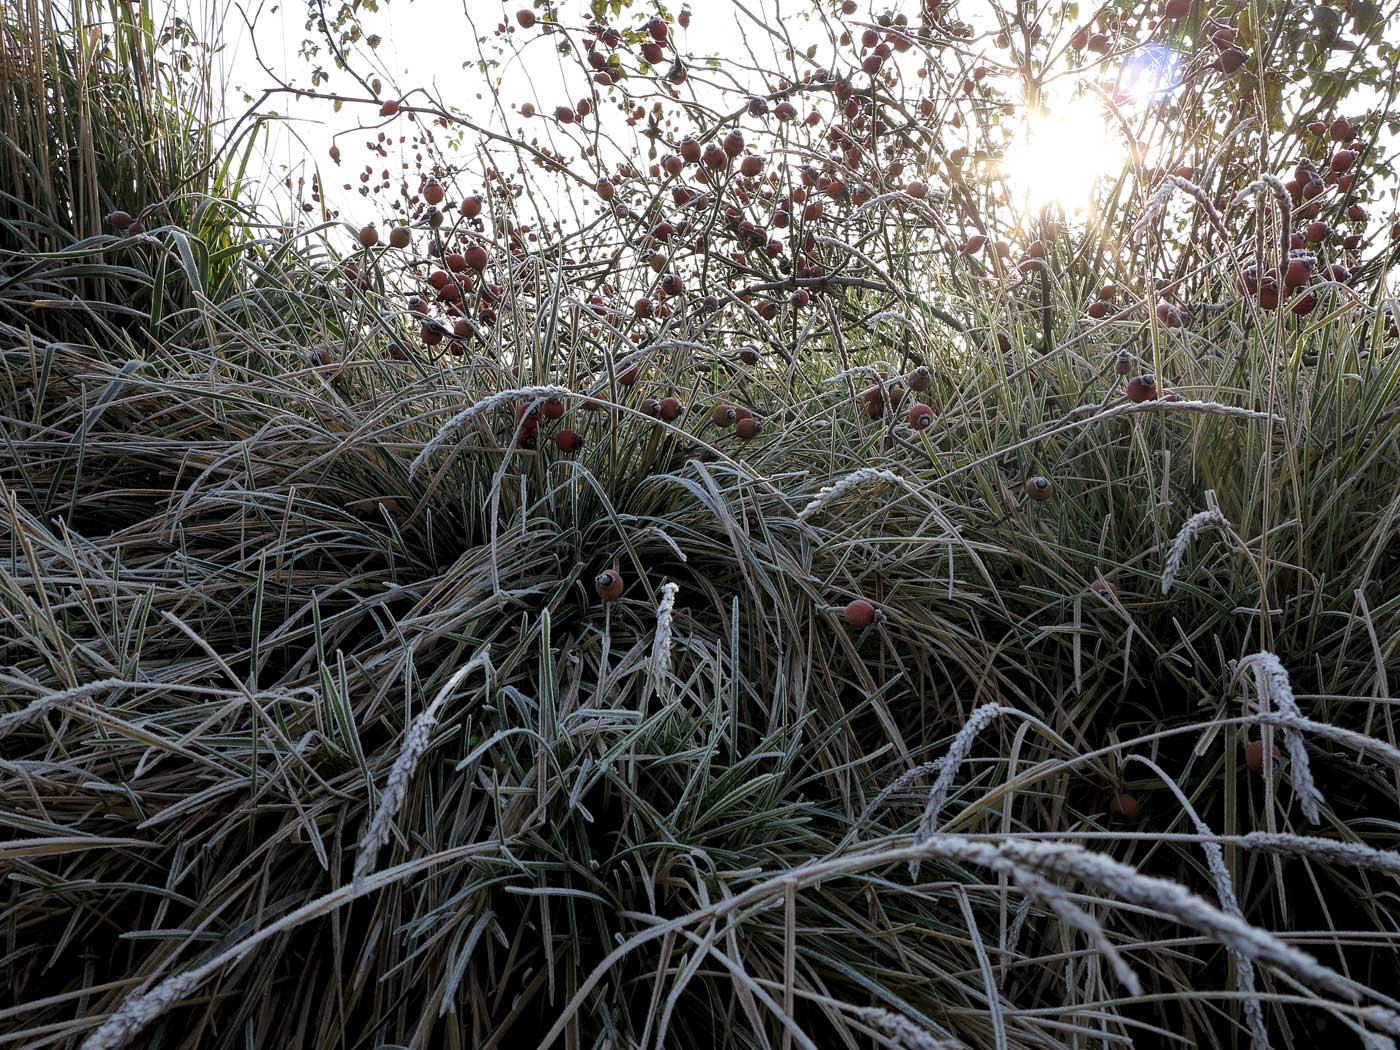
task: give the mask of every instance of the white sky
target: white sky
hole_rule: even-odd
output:
[[[478,64],[477,37],[490,35],[499,22],[515,25],[515,12],[530,0],[381,0],[381,11],[363,18],[365,29],[384,38],[376,54],[386,99],[417,86],[429,86],[433,95],[484,124],[502,127]],[[275,80],[258,65],[259,57],[276,74],[303,86],[308,83],[307,66],[297,53],[306,32],[307,0],[158,0],[166,9],[192,20],[206,39],[221,37],[225,45],[221,56],[230,114],[242,114],[244,92],[256,96]],[[336,114],[329,103],[283,95],[265,105],[294,119],[265,139],[265,162],[272,181],[310,175],[308,159],[322,170],[329,202],[350,222],[375,221],[385,200],[340,190],[345,181],[358,185],[357,175],[366,157],[362,143],[376,135],[381,123],[371,107],[346,107]],[[812,0],[670,0],[667,6],[673,14],[688,5],[693,15],[688,30],[672,25],[682,51],[697,58],[710,53],[747,68],[756,65],[768,70],[791,68],[779,52],[787,45],[778,36],[791,35],[799,46],[827,38],[824,30],[803,25]],[[501,69],[501,97],[508,106],[532,100],[543,113],[587,95],[585,73],[553,51],[558,39],[535,30],[518,30],[513,38],[524,54]],[[512,111],[506,127],[548,140],[562,131],[551,119],[525,121]],[[341,135],[342,165],[338,170],[327,158],[333,135],[361,122],[374,128],[367,134]],[[961,0],[957,14],[976,23],[990,22],[989,0]],[[391,149],[388,160],[374,160],[376,174],[386,166],[396,178],[405,159],[412,179],[419,168],[411,152],[401,157]],[[558,0],[568,22],[586,23],[587,0]],[[347,77],[334,71],[327,56],[323,61],[334,77],[326,89],[359,95],[364,92]],[[918,0],[889,0],[874,7],[916,15]],[[639,0],[625,17],[630,24],[640,24],[651,4]],[[387,133],[411,135],[412,128],[402,116],[382,127]],[[557,138],[560,152],[572,157],[579,153],[566,138]],[[861,0],[860,18],[869,16],[872,0]]]
[[[525,0],[384,0],[379,14],[365,16],[366,29],[383,36],[377,52],[385,98],[395,96],[390,84],[406,90],[425,85],[438,99],[498,128],[501,121],[483,119],[492,104],[485,77],[476,67],[481,54],[476,41],[504,21],[514,26],[516,10],[531,5]],[[237,0],[217,27],[226,43],[223,55],[230,113],[242,113],[244,92],[255,97],[274,82],[258,61],[292,82],[305,85],[307,66],[297,53],[305,33],[306,0]],[[377,134],[341,136],[342,167],[337,171],[327,158],[332,135],[362,122],[377,126],[380,122],[371,108],[333,110],[329,103],[282,96],[267,105],[297,120],[287,133],[272,136],[266,153],[269,168],[279,180],[288,172],[303,172],[308,153],[321,168],[328,187],[328,198],[348,216],[373,206],[354,192],[346,194],[338,188],[355,177],[364,155],[359,143]],[[562,62],[553,49],[557,39],[535,31],[516,30],[515,45],[524,45],[522,61],[512,59],[500,70],[502,99],[508,105],[532,101],[543,112],[588,94],[584,75],[574,64]],[[693,15],[688,29],[674,28],[684,51],[692,55],[733,55],[739,33],[728,0],[689,0]],[[792,12],[807,6],[806,0],[742,0],[751,15],[800,35],[802,26]],[[745,37],[766,69],[785,67],[774,53],[779,42],[750,25]],[[556,130],[552,121],[538,118],[527,122],[512,113],[509,126],[545,138]],[[334,78],[326,89],[361,96],[362,89],[326,62]],[[171,10],[185,15],[206,7],[206,0],[168,0]],[[581,0],[562,0],[576,25],[586,21],[586,4]],[[401,118],[383,130],[409,134]],[[631,20],[640,21],[645,13],[640,3]],[[391,153],[389,168],[395,172],[399,158]],[[575,154],[561,138],[560,152]]]

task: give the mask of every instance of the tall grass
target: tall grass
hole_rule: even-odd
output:
[[[1057,317],[1056,353],[1024,357],[1040,312],[1011,315],[1012,351],[989,350],[907,307],[743,367],[724,349],[751,332],[744,311],[643,343],[644,377],[624,387],[582,290],[542,265],[532,290],[509,288],[490,342],[438,360],[409,338],[385,249],[356,252],[363,288],[320,228],[268,240],[239,196],[239,171],[209,135],[206,81],[152,60],[154,31],[126,4],[65,19],[37,0],[5,17],[3,133],[34,160],[5,160],[0,267],[0,806],[2,1041],[25,1046],[886,1047],[1229,1046],[1338,1039],[1383,1048],[1400,1033],[1394,932],[1400,766],[1393,693],[1400,639],[1400,357],[1382,319],[1383,270],[1347,310],[1299,324],[1151,332],[1142,360],[1184,399],[1129,405],[1114,367],[1122,329]],[[933,427],[870,419],[841,375],[897,355],[894,332],[912,329],[932,378]],[[525,448],[515,412],[559,389],[566,415]],[[712,403],[748,405],[764,422],[751,442],[708,421]],[[100,216],[134,201],[153,207],[145,236],[115,236]],[[965,315],[1006,317],[1001,289],[968,285]],[[693,409],[669,423],[642,412],[642,399],[676,390]],[[599,601],[593,578],[615,566],[627,585],[620,601]],[[851,629],[841,613],[857,597],[879,609],[871,627]],[[563,425],[583,433],[582,452],[564,456],[547,437]],[[1035,474],[1054,485],[1043,502],[1022,487]],[[1248,743],[1263,740],[1261,775],[1247,770]]]
[[[0,249],[5,250],[0,315],[10,327],[30,329],[56,341],[128,344],[142,357],[151,351],[149,339],[180,338],[197,302],[226,303],[252,276],[244,258],[249,231],[261,225],[239,198],[250,146],[256,141],[261,117],[229,132],[220,112],[222,87],[211,81],[211,50],[181,18],[154,25],[149,8],[119,0],[58,4],[24,0],[8,8],[0,32]],[[106,219],[123,210],[145,226],[145,235],[124,238]]]

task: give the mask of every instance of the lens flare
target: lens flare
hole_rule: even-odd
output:
[[[1176,52],[1162,45],[1153,44],[1142,47],[1125,57],[1114,93],[1114,102],[1121,107],[1132,107],[1164,101],[1181,85],[1180,59]]]
[[[1057,204],[1068,216],[1087,212],[1098,180],[1122,170],[1126,155],[1121,139],[1112,133],[1101,103],[1094,98],[1081,96],[1027,117],[1006,150],[1001,165],[1002,174],[1017,200],[1031,210]]]

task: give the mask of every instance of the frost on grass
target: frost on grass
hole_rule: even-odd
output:
[[[1333,993],[1348,1002],[1357,1002],[1368,990],[1269,932],[1215,907],[1175,882],[1142,873],[1107,856],[1069,844],[1011,840],[1002,844],[998,853],[1009,863],[1030,868],[1042,874],[1073,878],[1104,891],[1124,902],[1154,909],[1211,936],[1229,949],[1256,961],[1275,966],[1312,986]],[[1392,1034],[1400,1034],[1400,1016],[1382,1007],[1368,1007],[1368,1020]]]
[[[54,708],[111,690],[125,688],[133,684],[123,679],[104,679],[97,681],[50,693],[39,697],[20,710],[0,716],[0,738]]]
[[[938,818],[945,803],[954,778],[981,731],[995,719],[1013,709],[993,703],[975,709],[953,740],[937,777],[930,790],[929,796],[916,833],[918,841],[927,841],[937,832]],[[919,865],[918,860],[913,860],[910,865],[911,874],[917,879]]]
[[[613,360],[611,367],[612,376],[616,376],[645,363],[655,354],[662,350],[675,349],[689,350],[701,356],[712,356],[716,351],[712,345],[697,341],[671,338],[651,342]],[[590,395],[598,395],[610,390],[613,384],[613,378],[604,372],[587,388]]]
[[[898,311],[892,310],[881,310],[866,318],[864,323],[866,328],[872,331],[876,330],[881,324],[886,322],[900,326],[918,338],[927,339],[922,329],[910,318]]]
[[[522,399],[540,401],[550,398],[577,398],[577,392],[566,387],[554,385],[539,385],[501,391],[481,399],[449,419],[425,445],[409,466],[409,476],[414,476],[431,455],[439,448],[452,433],[473,418],[498,407]]]
[[[853,380],[863,376],[869,376],[884,387],[883,370],[889,367],[887,362],[881,361],[870,364],[858,364],[828,377],[825,381],[828,385],[834,385]]]
[[[1280,252],[1280,260],[1286,260],[1291,246],[1290,234],[1291,228],[1292,198],[1284,182],[1276,176],[1267,173],[1261,175],[1255,180],[1238,191],[1230,203],[1231,207],[1244,202],[1254,195],[1267,195],[1273,197],[1273,203],[1280,217],[1281,242],[1279,246]],[[1259,227],[1262,240],[1263,225]]]
[[[1210,828],[1197,812],[1178,784],[1154,761],[1139,755],[1131,755],[1128,761],[1136,761],[1148,767],[1166,784],[1202,839],[1201,845],[1222,910],[1240,920],[1244,919],[1234,888],[1221,845],[1216,841]],[[1244,1014],[1249,1025],[1255,1050],[1268,1050],[1269,1042],[1267,1026],[1257,991],[1253,964],[1248,957],[1232,949],[1231,954],[1235,962],[1237,972],[1236,983],[1242,997]]]
[[[1025,892],[1045,894],[1043,880],[1070,879],[1097,890],[1113,900],[1155,911],[1205,934],[1241,957],[1277,968],[1317,990],[1327,991],[1346,1003],[1358,1003],[1373,992],[1272,933],[1207,902],[1177,882],[1144,873],[1109,856],[1072,843],[1034,841],[1014,838],[995,843],[956,835],[939,834],[886,855],[911,860],[948,859],[981,866],[1010,876]],[[1385,1006],[1372,1004],[1362,1011],[1367,1022],[1392,1035],[1400,1034],[1400,1016]]]
[[[1175,174],[1169,174],[1154,193],[1133,229],[1134,234],[1139,234],[1145,230],[1155,216],[1165,209],[1175,191],[1181,191],[1192,197],[1202,208],[1215,228],[1223,232],[1225,228],[1223,220],[1209,193],[1196,183]]]
[[[1086,420],[1093,424],[1122,415],[1131,415],[1149,412],[1183,412],[1218,415],[1246,419],[1257,419],[1280,423],[1286,421],[1279,415],[1216,402],[1196,400],[1153,400],[1138,403],[1128,402],[1106,410]]]
[[[353,875],[354,881],[359,884],[371,872],[378,852],[388,841],[393,822],[406,796],[416,767],[428,747],[442,707],[460,681],[475,668],[484,666],[489,679],[491,668],[489,657],[482,652],[456,672],[440,690],[432,702],[411,724],[405,735],[404,745],[392,766],[377,808],[359,839]]]
[[[942,769],[946,762],[946,758],[942,757],[920,764],[905,771],[882,789],[864,808],[833,853],[838,853],[857,838],[869,819],[891,795],[918,779]]]
[[[1086,910],[1074,902],[1069,893],[1048,880],[1028,870],[1018,870],[1014,876],[1018,885],[1032,897],[1042,902],[1065,925],[1084,934],[1089,942],[1106,960],[1118,981],[1134,996],[1142,996],[1143,988],[1140,980],[1114,945],[1100,923]]]
[[[798,521],[808,521],[825,506],[851,491],[866,485],[877,483],[889,483],[902,486],[906,483],[900,476],[888,470],[867,467],[857,469],[818,491],[815,497],[806,504],[798,514]]]
[[[885,1041],[887,1045],[903,1050],[954,1050],[962,1045],[938,1038],[924,1028],[902,1015],[880,1007],[866,1007],[857,1009],[856,1015]]]
[[[1286,856],[1315,859],[1382,872],[1400,878],[1400,852],[1389,850],[1378,850],[1358,842],[1347,842],[1331,839],[1278,832],[1251,832],[1239,837],[1240,844],[1248,848],[1255,848]]]
[[[1236,670],[1241,671],[1247,668],[1253,673],[1257,694],[1262,706],[1271,700],[1276,710],[1286,720],[1295,719],[1304,720],[1292,690],[1289,675],[1276,655],[1267,651],[1260,651],[1240,661]],[[1318,824],[1322,818],[1318,806],[1322,797],[1313,780],[1305,742],[1297,729],[1284,728],[1284,742],[1288,753],[1290,777],[1305,819]]]
[[[1164,566],[1161,579],[1162,594],[1168,594],[1180,571],[1187,550],[1192,540],[1204,529],[1215,528],[1227,530],[1232,526],[1218,508],[1211,507],[1189,517],[1172,541]]]
[[[1176,188],[1174,182],[1170,180],[1164,180],[1151,197],[1133,228],[1134,234],[1139,234],[1146,230],[1153,218],[1164,210]]]
[[[652,660],[655,676],[658,680],[669,673],[675,599],[680,587],[673,581],[668,581],[661,587],[661,598],[658,604],[655,637],[653,647]]]
[[[126,1046],[154,1020],[183,999],[208,975],[202,967],[183,972],[166,979],[144,994],[129,996],[82,1045],[82,1050],[115,1050]]]
[[[1330,724],[1279,712],[1268,712],[1255,716],[1255,723],[1262,725],[1272,725],[1317,735],[1371,755],[1395,769],[1400,769],[1400,749],[1378,738]]]
[[[470,845],[447,850],[411,861],[332,890],[289,912],[198,965],[166,978],[148,990],[128,994],[117,1009],[83,1040],[80,1050],[120,1050],[129,1045],[155,1020],[182,1001],[219,970],[244,958],[257,947],[283,933],[337,909],[367,893],[381,889],[398,880],[454,858],[482,852],[481,845]]]

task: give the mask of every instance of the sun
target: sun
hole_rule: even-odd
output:
[[[1087,214],[1097,182],[1122,170],[1127,156],[1121,139],[1113,134],[1100,102],[1093,98],[1081,96],[1029,115],[1017,130],[1001,161],[1001,172],[1016,200],[1031,211],[1057,205],[1069,216]]]

